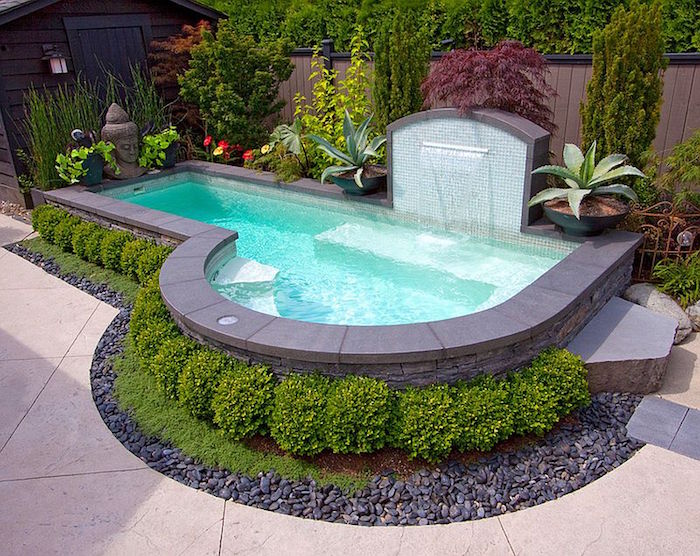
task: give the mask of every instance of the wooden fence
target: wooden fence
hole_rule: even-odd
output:
[[[654,144],[657,153],[663,157],[678,143],[686,139],[700,127],[700,54],[668,54],[669,65],[664,74],[664,89],[662,110]],[[580,122],[579,109],[581,101],[585,99],[586,85],[592,74],[591,55],[546,55],[550,69],[548,81],[558,94],[550,102],[557,130],[552,139],[550,149],[558,158],[561,154],[564,143],[580,143]],[[299,49],[293,52],[292,58],[295,68],[289,80],[280,87],[280,96],[286,103],[281,115],[285,121],[292,120],[294,111],[294,97],[299,92],[308,99],[312,97],[311,67],[312,49]],[[348,53],[337,53],[332,51],[332,45],[326,42],[324,54],[327,65],[338,72],[338,77],[342,79],[350,62]],[[431,63],[435,63],[441,54],[436,52]]]

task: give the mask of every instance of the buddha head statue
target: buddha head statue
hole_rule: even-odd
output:
[[[139,176],[145,173],[146,169],[139,166],[138,162],[139,154],[139,131],[137,125],[131,121],[125,111],[114,102],[109,108],[106,115],[106,123],[101,132],[101,140],[112,143],[115,147],[113,155],[120,172],[116,173],[108,164],[105,168],[105,173],[110,177],[118,179],[127,179]]]

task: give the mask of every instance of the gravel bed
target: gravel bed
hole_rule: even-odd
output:
[[[644,444],[627,437],[625,426],[642,397],[631,394],[598,394],[593,397],[592,404],[576,413],[576,417],[545,436],[537,443],[509,453],[493,453],[469,465],[453,462],[421,471],[403,479],[396,478],[389,473],[373,477],[365,488],[357,492],[344,492],[332,485],[318,486],[314,480],[288,480],[273,471],[253,477],[203,465],[168,443],[143,435],[129,414],[120,408],[113,396],[114,375],[108,359],[121,352],[123,339],[128,331],[131,307],[124,303],[121,295],[77,277],[61,275],[52,261],[14,244],[9,249],[79,288],[120,309],[120,313],[107,328],[96,349],[91,370],[93,397],[104,422],[124,446],[152,468],[183,484],[235,502],[280,513],[314,519],[367,526],[416,525],[457,522],[479,519],[540,504],[560,497],[590,483],[629,459]]]

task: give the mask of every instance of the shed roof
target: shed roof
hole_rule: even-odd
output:
[[[60,1],[61,0],[0,0],[0,25],[3,25],[21,17],[32,13]],[[167,0],[204,17],[211,19],[218,19],[225,16],[223,13],[205,6],[193,0]]]

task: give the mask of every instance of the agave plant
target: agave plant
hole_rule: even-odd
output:
[[[339,150],[325,139],[312,134],[307,137],[315,142],[321,150],[331,157],[341,161],[343,165],[330,166],[323,171],[321,178],[322,184],[329,175],[355,171],[354,180],[359,189],[363,187],[361,179],[364,167],[368,160],[379,155],[378,150],[386,141],[385,135],[374,138],[368,145],[369,125],[372,118],[371,114],[356,129],[346,109],[343,125],[343,133],[346,145],[346,153]]]
[[[626,185],[619,183],[608,183],[625,176],[646,177],[644,173],[635,167],[623,164],[627,161],[627,156],[623,154],[612,154],[602,159],[597,165],[595,164],[596,142],[594,141],[584,157],[582,151],[575,145],[566,143],[563,153],[565,167],[550,165],[546,165],[534,170],[532,174],[550,174],[563,179],[568,188],[548,188],[535,195],[528,203],[529,207],[554,199],[567,199],[575,218],[580,219],[580,206],[583,199],[587,196],[596,196],[618,194],[636,202],[637,196],[633,189]]]

